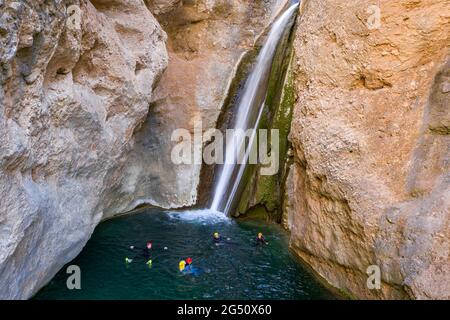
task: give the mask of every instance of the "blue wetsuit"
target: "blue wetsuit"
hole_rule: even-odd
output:
[[[203,270],[195,267],[191,265],[186,265],[185,269],[182,272],[186,274],[190,274],[194,276],[198,276],[202,274],[203,272]]]

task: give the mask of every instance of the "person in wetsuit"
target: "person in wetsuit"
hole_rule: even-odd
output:
[[[202,274],[203,273],[203,269],[197,268],[192,265],[192,258],[188,258],[185,260],[183,260],[179,262],[179,269],[181,273],[185,274],[189,274],[194,276],[198,276]]]
[[[192,260],[193,262],[192,258],[188,257],[185,261],[186,261],[186,267],[185,267],[187,271],[191,271],[193,266],[192,265]]]
[[[152,242],[150,241],[148,241],[144,250],[144,254],[146,258],[146,262],[147,266],[151,267],[152,265],[152,250],[151,252],[152,246]]]
[[[216,231],[213,235],[213,241],[216,246],[218,246],[222,244],[233,245],[237,245],[239,244],[230,240],[232,239],[223,237],[217,232]]]
[[[216,231],[213,235],[213,239],[214,243],[218,244],[218,243],[222,242],[222,239],[219,233],[217,232]]]
[[[149,258],[151,257],[152,242],[150,241],[148,241],[145,248],[144,248],[143,252],[146,257]]]
[[[266,240],[262,233],[260,232],[259,232],[256,238],[256,242],[258,245],[261,244],[267,245],[269,244]]]
[[[130,259],[127,256],[125,259],[126,263],[131,263],[131,262],[139,257],[143,257],[145,260],[147,265],[150,266],[152,265],[152,242],[150,241],[148,241],[145,247],[146,248],[137,248],[133,246],[130,246],[130,249],[133,250],[137,249],[140,250],[140,253],[137,253],[134,257]]]

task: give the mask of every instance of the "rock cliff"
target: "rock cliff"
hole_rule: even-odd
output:
[[[291,247],[314,269],[331,284],[356,297],[363,298],[385,298],[450,299],[450,230],[449,226],[450,212],[450,126],[450,55],[450,2],[445,0],[431,1],[333,1],[304,1],[295,41],[296,63],[295,69],[297,100],[294,111],[291,133],[295,160],[287,180],[287,202],[285,219],[291,230]],[[382,284],[380,290],[368,290],[366,269],[371,265],[380,266]]]
[[[63,265],[75,257],[81,250],[99,221],[127,207],[126,199],[117,199],[124,191],[122,180],[128,156],[135,142],[134,133],[146,118],[153,88],[167,66],[168,58],[165,45],[166,35],[142,1],[11,1],[0,1],[0,289],[0,298],[28,298],[50,279]]]

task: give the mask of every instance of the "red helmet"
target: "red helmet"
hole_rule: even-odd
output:
[[[188,258],[185,260],[188,265],[190,265],[192,262],[192,258],[188,257],[190,258]]]

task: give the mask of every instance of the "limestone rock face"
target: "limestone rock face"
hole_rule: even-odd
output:
[[[398,1],[373,1],[360,0],[344,1],[304,1],[295,43],[296,57],[296,90],[298,95],[291,132],[296,161],[290,173],[287,206],[292,248],[323,277],[333,285],[359,298],[387,298],[450,299],[450,169],[450,96],[449,92],[450,72],[450,2],[445,0],[423,1],[402,0]],[[381,267],[381,290],[368,290],[366,270],[371,265]]]
[[[82,249],[98,222],[131,206],[124,194],[132,192],[122,181],[129,152],[135,143],[133,134],[146,119],[153,88],[167,65],[168,59],[165,45],[166,35],[143,2],[130,0],[54,1],[6,1],[0,2],[0,298],[28,298],[50,279],[63,265],[75,257]]]
[[[155,90],[148,119],[136,134],[137,143],[130,156],[124,183],[131,191],[135,204],[147,203],[166,208],[185,207],[197,204],[201,166],[200,162],[188,164],[174,164],[171,158],[171,152],[178,141],[171,141],[172,132],[177,129],[186,129],[193,133],[195,124],[201,121],[202,127],[198,129],[200,133],[215,127],[240,61],[248,51],[254,49],[256,42],[281,10],[287,4],[286,0],[253,1],[247,0],[230,1],[226,0],[198,0],[194,1],[150,0],[146,4],[158,13],[157,18],[168,35],[169,65]],[[204,196],[204,190],[200,190],[200,197]]]

